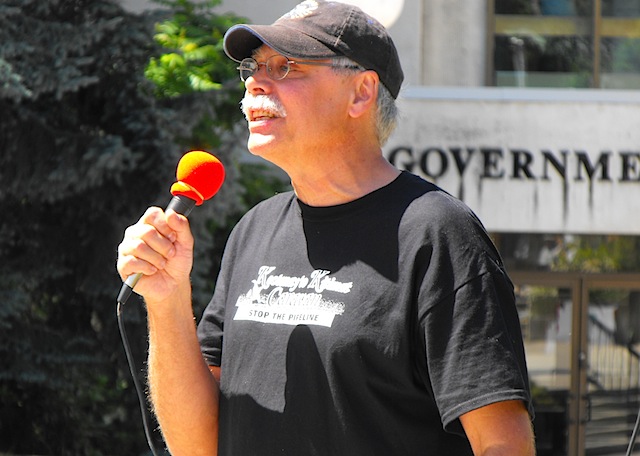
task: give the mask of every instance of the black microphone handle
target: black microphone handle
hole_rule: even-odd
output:
[[[177,213],[186,216],[188,216],[196,205],[196,201],[183,195],[175,195],[166,207],[165,212],[171,209]],[[117,302],[122,304],[126,303],[139,279],[142,277],[141,272],[128,277],[123,284],[117,298]]]

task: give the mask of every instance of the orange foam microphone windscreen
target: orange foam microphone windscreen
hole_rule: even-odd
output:
[[[205,151],[195,150],[186,153],[179,161],[176,174],[177,181],[172,185],[171,190],[172,195],[176,196],[181,195],[189,198],[195,201],[197,205],[201,205],[204,201],[209,199],[215,195],[221,187],[225,177],[225,171],[221,162],[213,155]]]

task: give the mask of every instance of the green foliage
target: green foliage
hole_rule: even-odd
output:
[[[611,70],[615,72],[628,73],[640,73],[640,39],[625,38],[621,38],[608,43],[606,47],[609,50],[611,63],[610,64]]]
[[[577,236],[574,241],[562,245],[552,266],[553,271],[575,271],[593,273],[626,271],[637,270],[640,261],[637,237],[625,236]]]
[[[196,239],[196,256],[193,273],[194,303],[197,316],[210,297],[224,244],[231,225],[254,203],[284,188],[281,180],[252,165],[241,165],[237,155],[246,140],[238,104],[242,91],[234,64],[223,55],[220,38],[237,17],[213,15],[210,8],[216,1],[197,6],[186,0],[161,0],[175,15],[159,11],[141,15],[127,14],[115,0],[3,0],[0,4],[0,209],[4,215],[0,228],[0,398],[0,453],[73,455],[140,454],[147,452],[139,409],[116,325],[115,300],[121,282],[115,271],[116,248],[126,227],[136,221],[149,204],[166,205],[177,162],[185,150],[198,148],[213,151],[225,165],[228,178],[216,198],[193,211],[189,219]],[[146,315],[140,301],[133,297],[124,309],[125,322],[142,381],[146,346]]]
[[[555,271],[569,272],[574,271],[590,273],[607,273],[631,271],[637,271],[640,264],[640,249],[638,245],[640,239],[635,236],[611,236],[579,236],[574,241],[563,246],[553,264],[551,268]],[[628,301],[630,291],[617,289],[595,289],[590,291],[589,301],[591,305],[611,305],[611,303]]]
[[[210,0],[206,2],[195,4],[186,0],[159,1],[157,2],[170,7],[173,12],[172,17],[157,25],[155,39],[162,47],[170,51],[157,58],[152,58],[144,74],[156,84],[158,95],[165,97],[173,97],[195,92],[204,92],[223,88],[221,81],[231,81],[234,86],[239,87],[235,65],[224,54],[222,47],[222,38],[225,32],[230,26],[244,20],[232,15],[216,15],[211,12],[211,8],[219,4],[220,0]]]
[[[558,289],[553,287],[528,287],[526,293],[530,301],[531,315],[537,317],[548,317],[556,315],[558,309],[561,304],[561,300],[559,294]]]
[[[154,39],[163,52],[158,55],[151,57],[145,69],[145,77],[153,83],[154,93],[162,105],[171,105],[189,125],[176,134],[175,140],[186,149],[196,148],[216,151],[239,142],[238,122],[242,119],[238,104],[244,89],[237,75],[236,65],[224,54],[222,43],[223,36],[227,29],[238,22],[246,22],[246,19],[229,14],[222,15],[214,14],[212,8],[219,4],[220,0],[209,0],[196,3],[188,0],[154,0],[159,4],[169,8],[172,14],[156,24]],[[225,163],[230,180],[235,181],[237,177],[236,163]],[[223,189],[229,196],[240,194],[242,190],[225,185]]]
[[[67,455],[140,454],[146,451],[139,410],[115,322],[115,298],[121,282],[115,271],[116,249],[125,227],[136,221],[150,203],[164,206],[168,201],[168,190],[175,177],[175,165],[186,148],[221,146],[214,152],[227,165],[228,179],[217,198],[193,212],[191,219],[197,239],[194,294],[201,302],[211,292],[214,237],[207,228],[211,223],[220,225],[241,206],[233,133],[229,130],[239,116],[237,76],[232,84],[220,79],[220,90],[158,100],[154,95],[157,88],[143,76],[150,59],[160,54],[152,33],[159,16],[127,14],[115,0],[3,0],[0,4],[0,209],[4,215],[0,227],[0,360],[0,452]],[[125,307],[125,318],[134,354],[142,369],[146,348],[145,313],[135,298]]]

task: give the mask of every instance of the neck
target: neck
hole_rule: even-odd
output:
[[[357,199],[390,183],[401,173],[387,161],[378,150],[374,153],[364,154],[351,154],[346,151],[337,154],[331,159],[323,160],[324,165],[308,166],[298,172],[289,173],[296,196],[305,203],[311,206],[331,206],[346,203]]]

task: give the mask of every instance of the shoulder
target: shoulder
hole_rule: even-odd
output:
[[[295,208],[295,197],[292,191],[280,193],[258,203],[247,211],[237,224],[241,225],[253,222],[256,219],[268,219],[279,216],[283,213]]]
[[[424,273],[425,283],[433,285],[434,289],[430,291],[431,296],[439,300],[461,286],[488,272],[504,275],[504,267],[499,253],[480,219],[476,215],[465,203],[433,184],[421,183],[419,177],[409,185],[415,188],[414,195],[408,199],[398,229],[398,237],[400,250],[405,258],[415,258],[414,266]],[[420,188],[429,190],[421,193]]]
[[[254,235],[261,232],[264,227],[271,226],[276,226],[280,223],[283,223],[283,219],[293,216],[295,216],[297,206],[295,203],[295,197],[292,191],[280,193],[258,203],[244,214],[236,224],[233,229],[230,236],[229,241],[234,241],[250,235]]]
[[[248,215],[254,212],[260,212],[273,210],[277,208],[281,208],[290,206],[295,199],[294,191],[286,191],[288,192],[278,193],[258,203],[247,212]]]
[[[403,223],[408,227],[418,227],[422,230],[430,231],[434,234],[444,235],[448,234],[453,236],[479,230],[484,232],[484,226],[478,217],[465,203],[438,186],[418,176],[405,172],[401,176],[402,181],[400,182],[399,189],[402,193],[401,199],[405,200],[405,210],[403,216]]]

